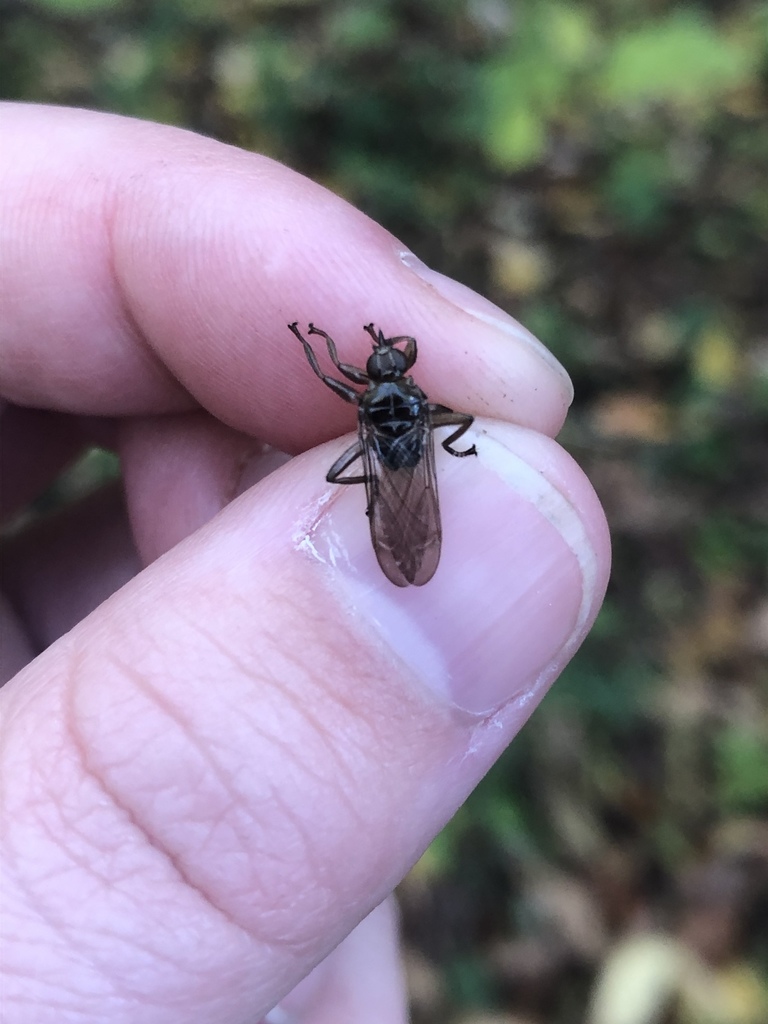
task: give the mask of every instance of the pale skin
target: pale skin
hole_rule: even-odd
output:
[[[403,246],[375,223],[313,183],[269,160],[170,128],[79,111],[4,104],[0,111],[0,391],[3,400],[2,503],[7,522],[89,443],[113,445],[121,456],[126,491],[99,494],[32,536],[7,539],[3,564],[1,734],[2,1017],[11,1024],[211,1024],[267,1020],[285,1024],[403,1024],[406,1008],[389,894],[513,737],[587,632],[603,597],[610,553],[602,510],[581,471],[554,441],[571,399],[566,376],[531,337],[483,299],[402,257]],[[365,323],[419,339],[418,382],[433,402],[474,415],[477,458],[439,461],[445,549],[435,579],[404,592],[383,580],[370,551],[363,495],[326,483],[326,470],[351,443],[355,410],[321,385],[285,324],[316,321],[332,332],[346,363],[365,365]],[[299,457],[283,464],[265,444]]]

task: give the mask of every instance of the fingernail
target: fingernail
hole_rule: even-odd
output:
[[[442,297],[465,312],[528,345],[554,370],[567,382],[568,387],[572,389],[570,377],[562,365],[550,351],[533,335],[518,322],[499,307],[468,287],[430,268],[409,251],[403,251],[399,254],[401,262]]]
[[[553,669],[582,634],[590,606],[590,547],[581,521],[570,503],[542,475],[497,440],[477,432],[478,457],[456,460],[437,449],[443,533],[442,557],[434,578],[422,587],[397,588],[388,581],[379,568],[371,544],[363,488],[346,487],[334,494],[302,546],[327,566],[329,582],[364,629],[373,632],[438,698],[474,715],[492,712],[510,701],[539,691],[553,679]]]

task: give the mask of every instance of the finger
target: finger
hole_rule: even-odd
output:
[[[585,635],[603,595],[608,559],[606,526],[592,491],[572,461],[551,441],[530,432],[487,420],[477,427],[478,459],[440,459],[445,538],[443,562],[429,586],[399,590],[382,577],[370,549],[360,488],[328,489],[322,475],[343,441],[293,460],[236,500],[202,529],[154,563],[8,684],[0,696],[14,729],[5,729],[0,776],[5,779],[3,842],[14,935],[6,989],[9,1006],[45,995],[39,1022],[127,1021],[139,1003],[151,1024],[251,1019],[267,1012],[387,895],[507,744]]]
[[[140,417],[126,421],[121,431],[120,453],[133,535],[144,564],[148,564],[203,525],[228,504],[243,487],[243,476],[246,466],[249,485],[253,485],[289,458],[244,434],[233,430],[204,412],[158,417]]]
[[[5,666],[6,679],[21,668],[18,646],[9,639],[20,631],[29,641],[22,650],[39,652],[76,624],[150,562],[203,525],[234,498],[246,467],[249,486],[288,458],[236,432],[204,413],[132,419],[125,426],[126,443],[120,445],[131,520],[127,516],[122,486],[110,485],[12,534],[2,546],[3,586],[17,614],[8,620],[9,643],[0,647],[0,665],[8,654],[14,671]]]
[[[37,653],[64,634],[134,576],[141,566],[129,527],[121,487],[110,485],[40,521],[8,541],[2,548],[3,588],[22,624],[31,646]]]
[[[267,1024],[361,1024],[406,1024],[408,1018],[406,989],[398,945],[397,914],[394,899],[390,898],[369,914],[339,946],[266,1017]]]
[[[5,143],[0,154],[0,393],[22,405],[105,415],[175,412],[197,402],[231,427],[286,451],[298,451],[352,427],[355,413],[319,384],[286,323],[315,321],[337,336],[342,358],[363,363],[371,345],[361,326],[374,319],[388,334],[416,334],[420,344],[418,377],[432,399],[468,411],[511,420],[551,434],[560,428],[572,393],[566,375],[545,349],[516,323],[470,291],[420,266],[388,233],[339,198],[272,161],[173,128],[87,112],[7,104],[0,108],[0,131]]]
[[[4,684],[25,666],[32,658],[35,652],[31,642],[17,614],[4,594],[0,592],[0,685]]]

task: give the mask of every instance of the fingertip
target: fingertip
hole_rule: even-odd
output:
[[[377,634],[439,698],[473,714],[487,714],[516,699],[539,699],[584,638],[603,600],[609,567],[609,546],[604,516],[595,495],[580,469],[555,442],[526,430],[494,421],[477,421],[472,429],[478,453],[477,459],[453,460],[437,449],[443,540],[441,561],[433,578],[424,587],[394,587],[383,575],[372,550],[361,488],[346,488],[330,495],[316,522],[300,541],[302,551],[326,566],[329,585],[376,629]]]
[[[330,332],[353,363],[369,347],[361,326],[374,319],[389,334],[417,335],[421,344],[418,378],[431,398],[459,409],[509,419],[550,434],[560,428],[570,397],[562,374],[529,335],[503,314],[489,315],[480,296],[429,271],[429,280],[402,260],[403,246],[388,232],[339,197],[272,160],[173,128],[99,113],[7,105],[0,110],[6,144],[0,155],[0,213],[13,228],[12,242],[0,251],[4,288],[0,314],[4,326],[0,384],[5,394],[27,405],[102,415],[153,414],[189,408],[195,401],[235,429],[261,438],[285,451],[298,451],[351,427],[353,417],[308,374],[301,351],[292,342],[285,323],[312,321]]]

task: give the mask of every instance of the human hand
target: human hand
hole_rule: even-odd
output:
[[[388,233],[323,188],[268,160],[171,128],[80,111],[5,105],[0,115],[0,389],[4,407],[4,516],[25,505],[95,433],[111,429],[121,456],[131,534],[115,499],[98,497],[27,539],[22,532],[7,541],[3,657],[5,676],[0,770],[3,779],[4,1019],[10,1024],[230,1024],[261,1019],[302,1024],[396,1024],[406,1014],[388,895],[516,733],[586,634],[602,601],[608,570],[608,536],[597,500],[579,469],[553,441],[570,401],[569,384],[558,364],[523,329],[473,293],[417,264]],[[371,549],[362,488],[330,487],[324,475],[354,430],[354,411],[320,384],[285,324],[296,320],[324,325],[358,365],[368,349],[361,325],[373,320],[389,334],[413,334],[421,344],[416,376],[431,400],[474,414],[478,458],[455,460],[438,455],[445,546],[436,577],[425,587],[400,590],[384,579]],[[265,445],[299,456],[279,467]]]

